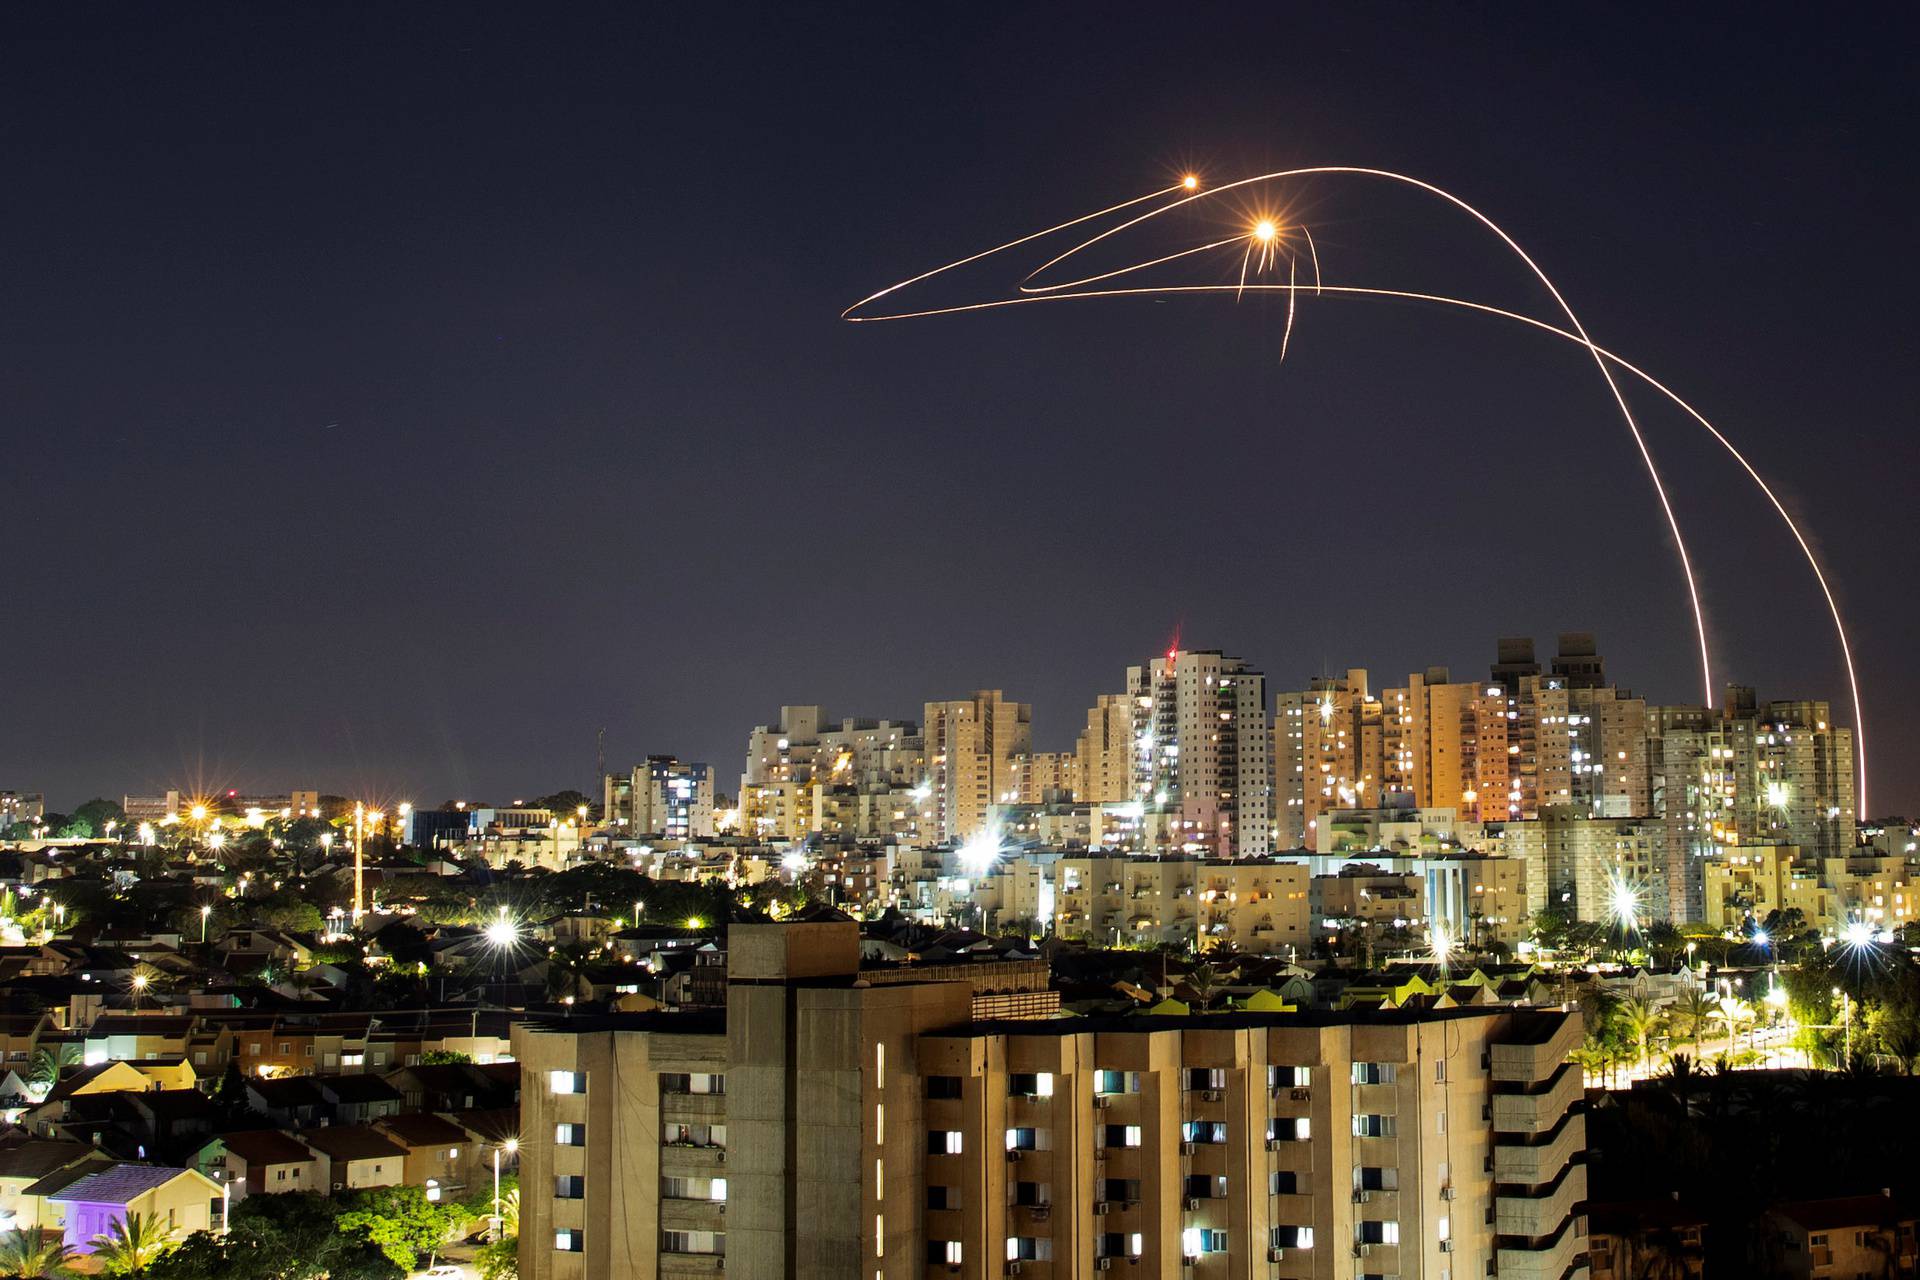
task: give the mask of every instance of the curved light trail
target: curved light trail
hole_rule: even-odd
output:
[[[1811,569],[1832,617],[1849,683],[1857,770],[1856,816],[1869,814],[1863,700],[1849,638],[1832,586],[1812,546],[1779,497],[1740,450],[1695,407],[1647,371],[1595,343],[1552,282],[1512,238],[1478,210],[1432,184],[1388,171],[1342,165],[1283,171],[1244,179],[1196,195],[1194,178],[939,267],[868,296],[844,310],[841,318],[856,323],[914,319],[1055,301],[1229,293],[1238,298],[1248,291],[1287,294],[1289,304],[1282,359],[1293,327],[1295,304],[1300,293],[1433,303],[1515,321],[1585,348],[1602,373],[1651,479],[1678,551],[1695,623],[1707,707],[1714,706],[1708,641],[1697,583],[1675,513],[1647,443],[1613,375],[1614,366],[1644,381],[1699,423],[1741,466],[1783,520]],[[1299,226],[1309,250],[1314,282],[1297,283],[1297,259],[1290,254],[1287,284],[1247,282],[1246,274],[1257,253],[1261,264],[1271,267],[1278,235],[1265,218],[1251,232],[1075,280],[1041,285],[1030,282],[1096,243],[1177,207],[1247,184],[1315,174],[1349,174],[1380,177],[1406,183],[1450,202],[1487,227],[1529,268],[1566,314],[1570,329],[1501,307],[1448,296],[1387,288],[1323,284],[1310,229]],[[1020,296],[871,315],[854,314],[871,303],[917,282],[1057,232],[1145,202],[1182,192],[1190,193],[1098,233],[1038,266],[1019,283]],[[1110,280],[1213,249],[1245,244],[1238,283],[1226,285],[1168,285],[1085,288],[1089,284]]]

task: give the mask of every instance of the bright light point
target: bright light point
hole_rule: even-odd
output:
[[[970,877],[978,877],[990,871],[1003,853],[998,832],[983,831],[966,842],[960,849],[958,854],[962,867]]]
[[[1182,181],[1183,188],[1189,191],[1196,190],[1199,184],[1199,181],[1196,175],[1189,174],[1184,177]]]
[[[190,811],[190,816],[195,822],[204,821],[207,816],[207,808],[203,805],[195,804]]]
[[[700,917],[696,916],[691,916],[685,922],[685,927],[690,930],[698,930],[704,928],[705,924],[704,920]]]
[[[1852,947],[1866,947],[1874,941],[1874,931],[1870,925],[1862,921],[1855,921],[1847,924],[1841,933],[1841,942]]]
[[[519,930],[515,924],[503,916],[486,926],[485,935],[490,944],[503,949],[513,945],[519,940]]]
[[[1264,243],[1272,241],[1277,234],[1278,230],[1277,226],[1272,220],[1264,219],[1255,224],[1253,231],[1254,238]]]
[[[1753,945],[1764,948],[1770,945],[1770,937],[1764,929],[1756,929],[1752,935],[1750,940]]]
[[[1769,990],[1764,998],[1764,1002],[1770,1007],[1777,1010],[1783,1009],[1787,1006],[1789,998],[1785,987],[1775,986]]]
[[[804,870],[807,861],[804,853],[793,851],[782,856],[781,865],[787,872],[796,873]]]

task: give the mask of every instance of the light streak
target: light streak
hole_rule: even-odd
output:
[[[1706,705],[1713,706],[1710,655],[1697,584],[1672,506],[1646,443],[1608,368],[1617,367],[1651,386],[1698,423],[1732,456],[1782,519],[1816,579],[1834,626],[1849,684],[1857,771],[1857,814],[1870,813],[1863,693],[1849,637],[1832,584],[1806,535],[1777,494],[1748,459],[1703,413],[1651,373],[1593,341],[1539,267],[1495,224],[1459,199],[1420,180],[1380,170],[1325,166],[1264,175],[1175,200],[1083,240],[1032,271],[1019,286],[1021,296],[869,315],[854,314],[875,300],[930,277],[1048,235],[1177,192],[1181,187],[1156,191],[940,267],[875,293],[846,309],[841,318],[858,323],[924,318],[992,310],[1038,302],[1232,292],[1237,301],[1248,290],[1294,294],[1304,287],[1291,279],[1287,285],[1245,282],[1254,242],[1247,236],[1240,280],[1233,285],[1162,285],[1091,289],[1029,283],[1042,273],[1104,239],[1182,205],[1247,183],[1314,174],[1357,174],[1390,178],[1433,193],[1469,213],[1503,240],[1549,290],[1569,317],[1570,329],[1525,314],[1466,299],[1407,290],[1325,284],[1310,229],[1301,227],[1314,269],[1313,293],[1433,303],[1515,321],[1584,347],[1598,363],[1651,477],[1680,555],[1701,654],[1702,679]],[[1149,264],[1138,264],[1102,275],[1110,279]]]
[[[1657,465],[1606,359],[1600,353],[1571,306],[1539,265],[1493,220],[1463,199],[1420,179],[1386,170],[1357,166],[1312,166],[1263,174],[1230,182],[1204,193],[1194,191],[1099,232],[1041,265],[1026,278],[1030,281],[1056,265],[1111,236],[1200,199],[1208,199],[1248,185],[1316,175],[1343,175],[1379,178],[1412,186],[1440,198],[1470,216],[1497,237],[1529,270],[1554,299],[1594,361],[1618,408],[1653,484],[1676,547],[1686,584],[1700,650],[1704,701],[1709,708],[1714,704],[1711,659],[1701,600],[1683,534]],[[1186,188],[1180,187],[1159,191],[1012,242],[1001,249],[1147,201]],[[930,276],[1001,251],[988,250],[891,287],[856,304],[841,315],[852,320],[851,312],[874,299]],[[1271,228],[1266,238],[1270,252],[1278,229],[1264,219],[1254,230],[1258,238],[1262,228]]]

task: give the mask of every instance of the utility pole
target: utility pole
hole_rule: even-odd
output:
[[[364,862],[363,858],[364,842],[365,807],[363,802],[355,802],[354,848],[354,878],[353,923],[357,926],[363,914],[364,900]]]

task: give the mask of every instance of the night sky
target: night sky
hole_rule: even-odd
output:
[[[1507,324],[1422,307],[1325,299],[1302,306],[1286,364],[1277,361],[1284,306],[1271,300],[1077,303],[892,325],[845,325],[837,313],[871,290],[1025,231],[1161,186],[1191,167],[1213,182],[1297,164],[1369,164],[1418,174],[1483,207],[1543,263],[1599,341],[1648,366],[1719,422],[1810,523],[1857,633],[1878,813],[1920,811],[1916,465],[1915,26],[1897,10],[1458,5],[883,6],[46,6],[0,13],[0,421],[5,424],[6,639],[0,787],[46,791],[53,806],[170,786],[321,790],[432,803],[590,786],[599,729],[614,768],[650,751],[713,761],[731,791],[750,729],[786,703],[825,702],[832,714],[918,718],[922,701],[992,686],[1034,703],[1037,745],[1067,748],[1092,698],[1170,640],[1244,655],[1280,690],[1355,665],[1387,683],[1434,662],[1481,674],[1498,635],[1596,630],[1616,680],[1660,701],[1700,696],[1684,589],[1640,463],[1586,354]],[[1697,560],[1722,673],[1776,696],[1845,698],[1839,656],[1818,594],[1772,512],[1690,421],[1636,394]],[[1329,280],[1449,289],[1551,318],[1551,301],[1455,214],[1376,184],[1317,182],[1287,196],[1314,227]],[[997,296],[1012,276],[987,270],[948,292]]]

